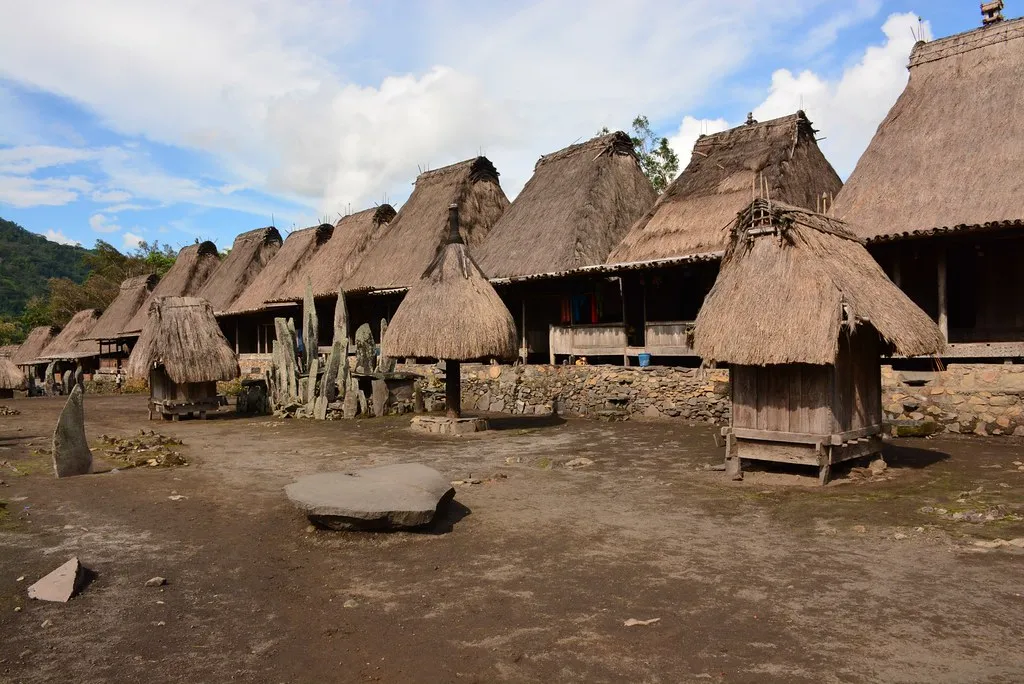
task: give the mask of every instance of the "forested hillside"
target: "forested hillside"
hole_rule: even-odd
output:
[[[83,283],[90,270],[83,259],[90,251],[80,247],[61,245],[29,231],[10,221],[0,219],[0,315],[7,314],[15,315],[20,314],[31,297],[45,297],[48,293],[48,279],[53,278],[67,278],[76,283]]]

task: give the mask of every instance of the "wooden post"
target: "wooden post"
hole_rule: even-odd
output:
[[[528,349],[526,325],[526,300],[524,295],[521,301],[521,328],[522,332],[521,347],[521,354],[522,362],[526,365],[528,357]]]
[[[238,320],[236,316],[235,323],[235,349],[236,357],[239,353],[239,329]]]
[[[553,345],[555,335],[554,330],[555,326],[553,324],[549,324],[549,362],[551,366],[555,365],[555,358],[554,343]]]
[[[622,323],[625,340],[625,345],[623,351],[623,365],[627,367],[629,366],[628,352],[629,343],[627,323],[626,312],[626,306],[624,294],[624,287],[623,278],[621,275],[617,277],[620,291],[620,301],[622,312]]]
[[[446,360],[445,377],[446,399],[446,415],[450,418],[457,419],[461,417],[461,363],[458,361]]]
[[[938,310],[938,325],[943,335],[944,339],[948,342],[949,338],[948,327],[947,277],[947,271],[946,250],[944,246],[940,246],[938,250],[937,259],[937,288]]]

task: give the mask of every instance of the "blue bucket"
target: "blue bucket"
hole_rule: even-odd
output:
[[[651,355],[648,353],[638,353],[639,367],[649,367],[651,360]]]

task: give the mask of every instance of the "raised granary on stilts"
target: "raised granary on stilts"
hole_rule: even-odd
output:
[[[733,405],[731,427],[727,429],[727,460],[736,467],[740,458],[818,465],[823,484],[833,463],[878,452],[882,427],[880,354],[915,356],[939,353],[945,341],[935,323],[891,282],[844,222],[825,215],[758,198],[734,221],[720,273],[695,322],[694,348],[708,363],[729,363]]]
[[[127,368],[129,376],[148,380],[150,384],[150,418],[157,414],[176,419],[178,415],[197,413],[204,419],[207,411],[215,410],[223,403],[217,393],[216,382],[233,380],[241,375],[237,359],[220,329],[209,302],[195,297],[157,297],[150,303],[148,320],[128,361]]]
[[[449,207],[449,225],[447,242],[406,295],[388,327],[382,342],[383,353],[389,357],[426,357],[445,360],[446,364],[446,403],[448,416],[453,419],[461,417],[460,362],[491,357],[504,359],[513,358],[516,353],[516,336],[515,325],[510,313],[471,257],[460,232],[458,206],[454,204]]]

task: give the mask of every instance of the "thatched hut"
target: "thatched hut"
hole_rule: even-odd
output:
[[[129,376],[147,379],[150,385],[150,419],[154,413],[177,420],[180,415],[197,413],[202,420],[208,411],[215,410],[225,402],[217,394],[216,382],[234,380],[240,373],[237,359],[221,331],[209,302],[195,297],[157,297],[150,303],[147,322],[129,359],[127,366]]]
[[[294,231],[287,236],[282,246],[226,311],[220,315],[222,327],[234,336],[234,346],[237,353],[270,353],[275,335],[273,320],[275,315],[280,316],[294,308],[294,302],[275,303],[279,293],[289,289],[294,289],[305,283],[303,275],[309,262],[330,242],[335,227],[330,224],[322,224],[317,226]]]
[[[134,338],[139,335],[146,322],[150,304],[156,297],[183,296],[194,296],[202,287],[220,264],[220,256],[215,243],[208,241],[189,245],[180,250],[174,264],[151,291],[150,296],[121,331],[120,337]]]
[[[731,428],[727,430],[727,459],[737,466],[740,458],[817,465],[823,482],[827,481],[831,464],[879,451],[882,420],[879,355],[896,352],[907,356],[935,354],[944,343],[936,324],[890,281],[843,221],[797,207],[757,198],[733,223],[720,273],[695,322],[694,348],[709,363],[729,363],[733,405]]]
[[[834,203],[834,214],[850,222],[894,281],[940,324],[950,343],[942,355],[949,357],[1024,357],[1024,268],[1024,178],[1019,165],[1024,153],[1024,118],[1016,114],[1024,105],[1024,19],[993,22],[975,30],[916,45],[910,55],[908,85],[889,112]]]
[[[201,288],[197,291],[195,296],[208,300],[216,313],[226,312],[277,254],[282,245],[281,235],[275,227],[265,227],[242,233],[235,238],[231,250]]]
[[[382,340],[382,352],[389,357],[426,357],[445,360],[447,416],[453,420],[461,417],[460,362],[488,357],[511,358],[515,356],[516,340],[515,325],[510,313],[470,255],[460,231],[458,205],[452,204],[449,209],[449,224],[447,242],[429,264],[417,283],[412,286],[396,312]]]
[[[95,309],[86,309],[76,313],[60,332],[45,348],[39,358],[45,361],[72,361],[79,362],[83,360],[98,357],[99,353],[99,345],[92,337],[92,331],[100,318],[100,312]]]
[[[14,390],[20,390],[25,389],[26,381],[25,376],[20,368],[13,362],[12,358],[18,349],[18,345],[6,345],[0,348],[0,399],[12,398]]]
[[[46,362],[42,362],[40,358],[44,350],[53,340],[60,331],[56,326],[38,326],[31,330],[23,343],[11,355],[12,362],[24,371],[30,393],[36,382],[44,380]]]
[[[119,370],[129,351],[121,333],[147,301],[159,279],[155,274],[147,274],[126,279],[121,284],[118,294],[113,301],[104,311],[90,333],[89,338],[99,344],[99,373],[114,373]]]

